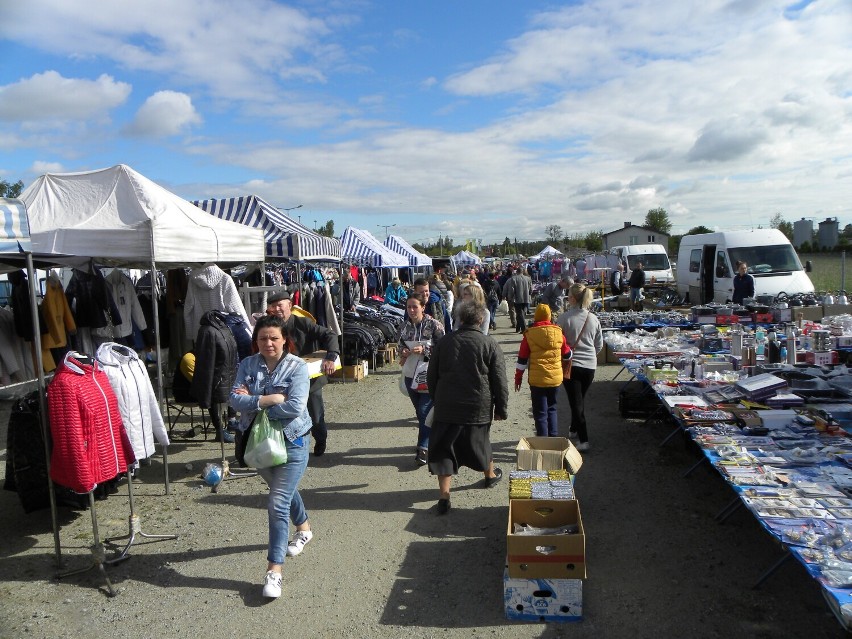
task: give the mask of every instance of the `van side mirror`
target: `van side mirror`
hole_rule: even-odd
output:
[[[811,260],[807,260],[805,266],[805,271],[808,273],[812,272],[813,268],[813,266]]]

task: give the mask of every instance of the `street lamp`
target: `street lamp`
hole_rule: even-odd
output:
[[[286,213],[287,213],[289,217],[289,211],[291,211],[297,209],[302,208],[303,204],[300,204],[294,207],[285,208],[281,207],[276,207],[277,209]]]
[[[387,240],[388,234],[388,229],[396,226],[396,224],[387,225],[383,225],[379,224],[378,227],[384,228],[386,237]]]

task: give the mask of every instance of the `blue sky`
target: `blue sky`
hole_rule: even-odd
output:
[[[642,222],[649,208],[665,207],[677,233],[701,224],[722,231],[765,225],[778,212],[788,219],[838,217],[841,225],[852,222],[852,6],[847,0],[784,2],[741,0],[676,3],[647,0],[601,0],[563,3],[528,0],[281,2],[266,0],[30,0],[0,9],[0,178],[30,184],[39,174],[97,169],[124,163],[189,200],[255,194],[280,207],[295,207],[308,227],[332,219],[339,234],[348,224],[382,235],[385,224],[412,243],[449,235],[456,240],[544,239],[546,225],[557,224],[569,236]]]

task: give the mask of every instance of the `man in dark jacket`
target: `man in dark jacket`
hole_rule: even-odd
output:
[[[645,284],[645,274],[642,263],[640,261],[631,273],[628,281],[628,285],[630,289],[630,300],[631,310],[638,310],[641,300],[644,299],[642,295],[642,289]]]
[[[326,355],[322,364],[322,375],[311,379],[308,401],[308,411],[313,422],[312,433],[315,440],[314,456],[322,456],[326,450],[327,436],[322,389],[328,382],[327,377],[335,371],[335,362],[339,355],[338,339],[334,332],[317,324],[309,318],[298,316],[292,313],[292,301],[287,291],[271,295],[267,301],[267,314],[278,316],[284,320],[286,333],[296,346],[296,355],[303,357],[319,350],[326,350]]]

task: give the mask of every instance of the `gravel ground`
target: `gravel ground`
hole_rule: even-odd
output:
[[[589,395],[592,450],[586,454],[576,484],[586,531],[588,578],[584,585],[584,621],[566,624],[509,622],[503,617],[502,588],[508,497],[506,480],[491,490],[480,489],[481,475],[464,469],[454,483],[453,510],[446,517],[436,517],[437,480],[413,463],[416,430],[411,403],[397,391],[397,365],[372,372],[363,382],[331,385],[325,390],[330,435],[327,455],[311,461],[301,487],[316,536],[301,556],[286,561],[284,595],[276,602],[262,599],[260,582],[265,569],[266,489],[260,477],[228,480],[214,493],[199,480],[203,465],[220,457],[218,443],[178,440],[169,448],[170,494],[164,495],[162,458],[158,456],[133,482],[136,507],[146,534],[179,534],[176,540],[145,540],[132,546],[129,560],[105,569],[118,594],[109,598],[97,569],[57,580],[49,512],[24,514],[15,494],[0,490],[0,637],[138,637],[274,636],[289,626],[304,637],[726,637],[837,637],[846,635],[823,601],[819,587],[796,562],[788,562],[757,591],[751,586],[782,552],[747,512],[739,511],[722,526],[713,517],[733,496],[716,472],[706,466],[683,478],[699,454],[679,435],[660,448],[670,425],[621,419],[616,402],[624,377],[616,364],[601,367]],[[527,387],[511,397],[509,420],[495,423],[492,433],[496,464],[511,469],[518,438],[533,434]],[[89,512],[59,509],[64,570],[89,566],[92,530]],[[127,486],[95,507],[102,537],[127,533]],[[502,345],[511,371],[519,340],[502,316],[495,336]],[[569,419],[562,392],[559,414]]]

